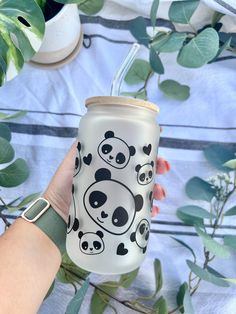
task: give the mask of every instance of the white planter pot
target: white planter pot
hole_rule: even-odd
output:
[[[45,35],[41,46],[39,50],[32,59],[32,63],[36,65],[48,67],[57,67],[61,66],[70,61],[76,56],[78,52],[82,42],[82,33],[80,19],[78,10],[76,4],[68,4],[63,6],[63,7],[53,18],[46,22]]]

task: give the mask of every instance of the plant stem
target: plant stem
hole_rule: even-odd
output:
[[[153,73],[153,72],[151,69],[148,74],[144,84],[137,92],[142,92],[140,91],[146,90],[149,80]]]
[[[6,227],[8,228],[12,225],[11,224],[7,219],[4,214],[2,214],[1,210],[0,213],[0,217],[3,221]],[[0,199],[0,200],[5,207],[7,208],[7,205],[2,198],[1,196]]]

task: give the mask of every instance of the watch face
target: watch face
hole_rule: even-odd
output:
[[[21,217],[30,222],[35,222],[50,206],[49,202],[46,200],[42,198],[39,198],[34,202],[22,213]]]

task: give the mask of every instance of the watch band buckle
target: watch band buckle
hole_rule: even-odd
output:
[[[35,200],[29,207],[25,209],[21,215],[21,217],[25,219],[26,221],[30,222],[34,222],[38,220],[48,209],[50,207],[50,203],[45,199],[43,198],[39,198]],[[40,212],[37,215],[32,218],[28,218],[26,215],[35,205],[38,201],[44,201],[46,203],[45,205],[41,210],[40,208]]]

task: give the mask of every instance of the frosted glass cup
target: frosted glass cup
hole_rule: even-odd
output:
[[[66,246],[68,254],[74,263],[86,270],[102,274],[120,274],[129,272],[140,266],[146,253],[150,230],[152,195],[155,173],[155,162],[159,141],[160,129],[156,121],[158,110],[157,106],[146,101],[124,97],[115,96],[92,97],[86,100],[87,113],[81,118],[78,135],[79,141],[75,163],[75,170],[72,191],[72,200],[68,223]]]

